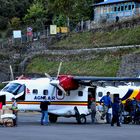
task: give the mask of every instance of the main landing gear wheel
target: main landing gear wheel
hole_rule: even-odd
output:
[[[77,122],[80,124],[85,124],[86,122],[86,116],[83,114],[79,115],[79,117],[77,118]]]
[[[49,117],[49,121],[52,123],[56,123],[57,121],[57,116],[55,115],[50,114]]]

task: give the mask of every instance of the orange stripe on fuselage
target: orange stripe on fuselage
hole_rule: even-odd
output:
[[[64,102],[58,101],[60,102],[51,102],[51,105],[65,105],[78,106],[86,106],[89,104],[86,102]],[[30,102],[24,101],[26,102],[17,102],[18,104],[31,105],[38,105],[41,103],[39,102]],[[12,102],[6,102],[6,104],[12,104]]]

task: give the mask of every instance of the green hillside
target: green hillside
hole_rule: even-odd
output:
[[[50,49],[74,49],[85,48],[102,47],[116,46],[121,45],[131,45],[135,44],[136,45],[140,44],[140,26],[137,26],[139,27],[125,29],[121,29],[116,31],[108,32],[97,32],[95,33],[91,31],[90,32],[74,33],[70,34],[66,39],[61,41],[57,43],[52,46],[50,46]]]
[[[121,49],[117,51],[113,50],[111,51],[105,51],[98,53],[94,51],[89,52],[84,54],[78,53],[75,55],[70,55],[66,54],[60,55],[52,55],[36,56],[28,66],[27,65],[26,72],[28,72],[42,73],[46,72],[52,75],[56,75],[58,66],[60,61],[63,61],[63,64],[61,72],[63,74],[84,75],[108,76],[116,76],[118,70],[123,56],[127,54],[138,52],[140,52],[140,50],[137,46],[137,48]],[[64,39],[54,44],[49,46],[48,49],[53,50],[57,50],[59,53],[62,49],[63,50],[93,48],[108,47],[112,46],[139,45],[140,43],[140,26],[136,26],[138,27],[132,28],[122,29],[114,31],[108,32],[91,32],[71,33]]]

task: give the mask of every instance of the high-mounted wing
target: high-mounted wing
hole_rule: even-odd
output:
[[[110,81],[115,82],[119,81],[123,82],[121,81],[126,82],[140,82],[140,78],[128,77],[96,77],[92,76],[94,77],[90,76],[91,77],[85,76],[79,76],[63,75],[59,75],[57,79],[55,80],[57,80],[57,84],[58,84],[66,91],[70,90],[74,90],[78,88],[80,85],[84,85],[89,86],[94,84],[91,83],[96,82],[106,82]],[[53,80],[52,79],[51,83],[54,84]]]
[[[86,81],[84,82],[88,81],[92,82],[103,81],[111,81],[115,82],[116,81],[131,82],[140,82],[140,78],[128,77],[96,77],[92,76],[94,77],[90,76],[92,77],[80,76],[75,76],[72,78],[78,82],[81,81]]]
[[[51,78],[51,80],[50,84],[54,86],[55,87],[59,88],[62,92],[66,93],[66,91],[73,90],[77,89],[80,85],[84,85],[89,86],[93,85],[94,82],[106,82],[110,81],[115,82],[119,81],[128,82],[133,82],[135,81],[140,82],[140,78],[128,77],[103,77],[87,76],[79,76],[63,75],[59,75],[62,63],[63,62],[61,62],[58,69],[57,77],[54,79]]]

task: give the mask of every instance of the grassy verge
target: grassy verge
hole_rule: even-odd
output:
[[[62,66],[61,73],[62,74],[82,75],[90,75],[107,76],[115,76],[118,69],[119,64],[119,60],[115,60],[114,59],[115,63],[113,67],[111,62],[103,62],[100,60],[96,60],[98,61],[90,60],[92,61],[88,61],[70,62],[64,62]],[[28,65],[27,70],[30,73],[42,73],[46,72],[50,74],[55,76],[57,74],[57,70],[59,65],[59,63],[55,62],[45,62],[42,58],[42,62],[39,66],[38,63],[38,59],[35,59],[32,63]]]
[[[123,55],[133,51],[131,50],[121,50],[116,52],[100,53],[96,53],[93,58],[92,56],[93,56],[92,52],[91,54],[87,54],[88,55],[88,59],[86,59],[86,54],[77,55],[74,57],[73,55],[67,56],[56,56],[52,55],[42,56],[37,56],[28,64],[26,68],[26,72],[31,73],[44,73],[46,72],[54,76],[57,74],[57,71],[59,64],[60,61],[63,61],[63,64],[61,70],[61,74],[83,75],[88,76],[94,75],[99,76],[116,76],[117,71],[118,71],[121,60]],[[78,58],[79,56],[79,60]]]
[[[56,44],[55,44],[52,46],[50,46],[50,50],[51,48],[54,49],[74,49],[85,48],[102,47],[110,46],[127,45],[136,45],[140,44],[140,38],[139,40],[140,34],[140,28],[139,26],[132,29],[131,28],[118,30],[117,31],[107,32],[95,32],[97,33],[91,32],[86,32],[71,34],[64,40],[62,40]]]

